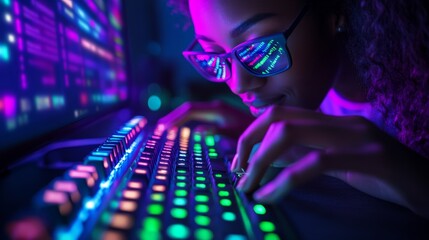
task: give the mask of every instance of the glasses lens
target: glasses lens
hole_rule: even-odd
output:
[[[281,43],[281,41],[273,39],[269,40],[264,41],[260,41],[251,43],[238,48],[236,52],[236,55],[239,61],[250,71],[254,74],[258,76],[267,76],[279,73],[288,69],[289,69],[291,61],[288,53],[285,48],[285,43]]]
[[[189,55],[188,58],[190,61],[203,76],[212,81],[221,82],[227,80],[230,76],[230,69],[228,61],[224,58],[215,55],[205,54],[197,54],[193,55]]]

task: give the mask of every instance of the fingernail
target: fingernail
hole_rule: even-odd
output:
[[[235,154],[232,161],[230,168],[230,171],[233,172],[237,171],[237,170],[236,168],[238,155],[236,154]]]
[[[262,189],[258,191],[253,194],[254,201],[255,200],[259,202],[260,201],[264,201],[267,196],[267,193],[263,190],[265,189]]]
[[[243,176],[239,181],[239,182],[236,187],[237,190],[239,191],[243,191],[245,190],[244,186],[246,185],[246,181],[247,177],[245,176]]]

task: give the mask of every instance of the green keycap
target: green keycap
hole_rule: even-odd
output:
[[[201,135],[197,134],[195,134],[194,137],[194,141],[196,142],[200,142],[201,140]]]
[[[185,190],[178,189],[180,190],[175,190],[175,195],[179,197],[183,197],[187,196],[187,191]]]
[[[103,212],[101,216],[101,220],[104,224],[109,225],[112,217],[112,214],[106,211],[104,212]]]
[[[228,197],[229,196],[229,192],[227,191],[222,191],[224,190],[220,191],[218,192],[220,193],[218,193],[220,197]]]
[[[207,226],[209,225],[211,220],[210,218],[206,216],[199,215],[195,217],[195,221],[198,225],[203,226]]]
[[[160,235],[161,223],[159,219],[151,217],[147,217],[142,223],[143,228],[142,229],[140,233],[140,239],[159,239],[160,237]]]
[[[173,217],[175,218],[182,219],[187,217],[187,210],[182,208],[172,208],[170,212]]]
[[[186,187],[186,182],[177,182],[176,185],[178,187],[183,187],[181,188]]]
[[[261,222],[260,222],[259,226],[261,230],[261,231],[266,232],[273,232],[275,229],[275,225],[271,222],[267,221],[263,221]]]
[[[185,198],[175,198],[173,201],[174,205],[179,206],[186,206],[187,202],[187,199]]]
[[[209,211],[209,207],[207,205],[199,204],[195,206],[195,208],[196,212],[203,213],[207,213]]]
[[[225,188],[226,186],[226,184],[224,183],[219,183],[216,185],[220,188]]]
[[[226,236],[225,240],[247,240],[248,238],[246,236],[237,234],[231,234],[227,236]]]
[[[151,195],[151,199],[154,201],[160,202],[164,200],[165,199],[165,195],[162,193],[152,193]]]
[[[119,202],[117,200],[113,200],[112,202],[111,200],[110,207],[113,209],[117,209],[119,206]]]
[[[202,228],[194,230],[196,231],[194,235],[196,239],[207,240],[213,239],[213,232],[208,229],[200,229]]]
[[[220,202],[221,205],[227,207],[231,206],[232,203],[231,200],[227,199],[221,199]]]
[[[210,147],[210,146],[214,146],[215,144],[215,140],[213,136],[209,135],[205,137],[205,139],[206,145]]]
[[[186,176],[177,175],[179,176],[175,177],[179,180],[186,180]]]
[[[255,213],[259,215],[264,215],[266,213],[266,209],[263,205],[259,204],[255,204],[253,208]]]
[[[208,202],[209,199],[208,196],[204,195],[196,195],[195,197],[195,201],[200,202]]]
[[[198,176],[200,177],[196,177],[196,180],[199,181],[204,181],[207,179],[204,177]]]
[[[196,186],[198,188],[205,189],[206,188],[206,184],[202,183],[197,183]]]
[[[151,217],[147,217],[143,222],[143,224],[142,224],[145,231],[159,231],[161,228],[161,221],[157,218]]]
[[[160,204],[150,204],[149,206],[148,204],[147,210],[149,214],[155,215],[159,215],[163,213],[164,209],[164,207]]]
[[[186,226],[182,224],[173,224],[167,228],[167,234],[169,238],[176,239],[185,239],[189,237],[190,233],[189,228]]]
[[[264,240],[280,240],[280,238],[277,234],[273,233],[269,233],[264,236]]]
[[[223,175],[218,173],[216,174],[215,175],[216,178],[221,178],[222,176]]]
[[[225,212],[222,214],[222,218],[226,221],[235,221],[236,219],[236,215],[234,213],[230,212]]]

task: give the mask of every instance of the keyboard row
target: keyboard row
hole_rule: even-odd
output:
[[[42,238],[36,234],[45,234],[56,239],[66,236],[67,239],[78,239],[82,234],[91,219],[91,215],[95,209],[99,208],[103,199],[109,194],[109,190],[115,183],[116,179],[120,178],[125,172],[126,166],[132,165],[132,161],[138,153],[138,149],[143,145],[143,138],[142,133],[147,123],[146,117],[137,116],[127,122],[120,128],[105,140],[106,141],[95,149],[78,164],[69,169],[60,177],[53,180],[45,187],[36,194],[32,201],[32,206],[25,210],[25,214],[12,224],[8,233],[15,238],[19,238],[20,234],[35,234],[37,235],[29,237],[35,239]],[[35,226],[44,226],[44,231],[27,232],[25,233],[20,231],[20,227],[23,225],[31,229]]]
[[[206,132],[196,131],[187,127],[165,129],[163,125],[156,126],[154,130],[148,130],[146,119],[139,116],[132,119],[114,133],[102,144],[85,157],[82,164],[78,164],[65,172],[63,176],[54,180],[37,194],[34,200],[34,215],[39,217],[47,228],[48,235],[56,239],[215,239],[279,239],[290,235],[285,227],[287,222],[271,207],[259,204],[233,187],[239,179],[236,174],[229,172],[230,160],[220,146],[221,137]]]

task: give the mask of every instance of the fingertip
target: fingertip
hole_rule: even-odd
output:
[[[238,158],[237,154],[235,154],[231,163],[230,170],[232,172],[238,171],[236,169],[237,162],[237,158]]]
[[[273,190],[269,185],[263,187],[254,193],[253,196],[254,200],[258,202],[269,203],[275,200],[274,198],[273,200]]]
[[[246,175],[242,177],[239,181],[236,187],[237,190],[240,191],[244,191],[246,190],[245,187],[247,179],[247,176]]]

